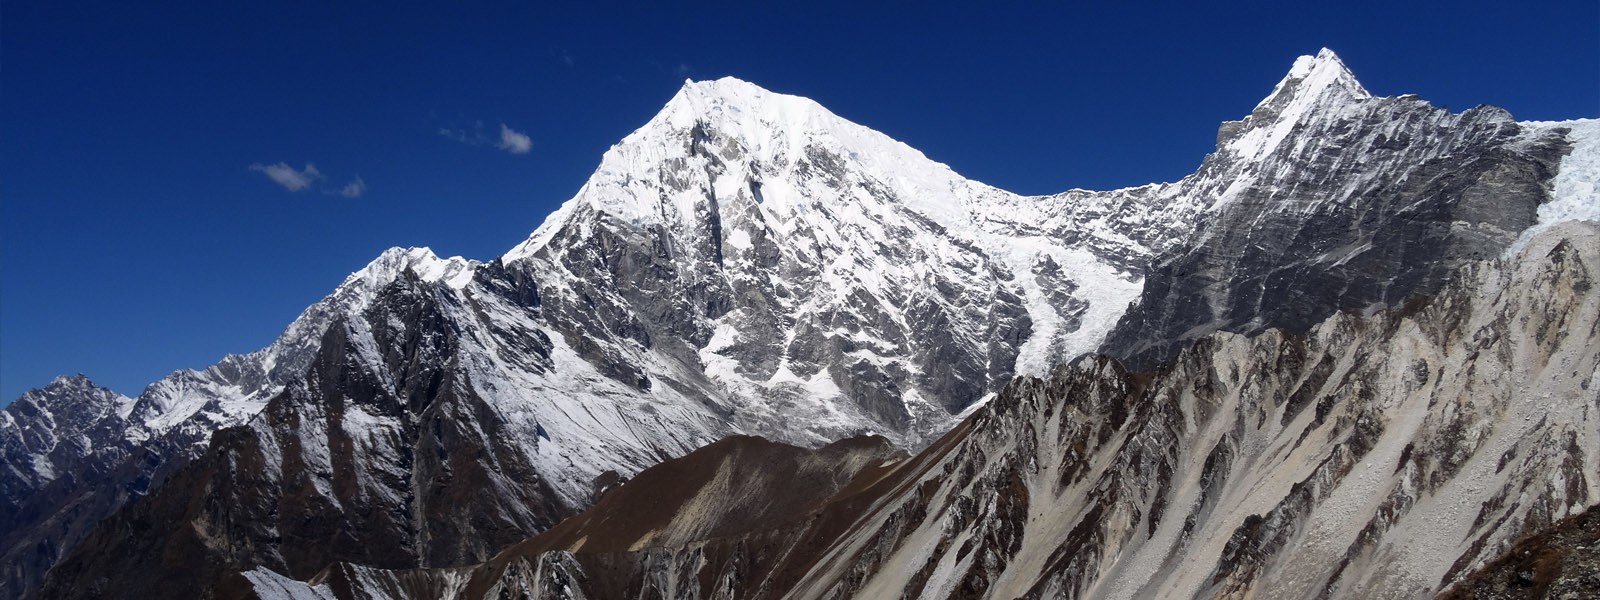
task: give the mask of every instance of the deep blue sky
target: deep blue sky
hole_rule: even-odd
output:
[[[1497,103],[1525,120],[1600,116],[1600,2],[1534,3],[1127,3],[1099,9],[1065,2],[974,3],[960,8],[906,2],[667,4],[640,6],[598,2],[562,9],[461,3],[185,2],[154,9],[128,6],[145,3],[11,0],[0,6],[0,404],[63,373],[81,372],[127,395],[175,368],[201,368],[226,354],[263,347],[300,311],[388,246],[430,246],[440,254],[492,259],[522,239],[583,182],[606,148],[653,115],[685,79],[733,75],[782,92],[810,96],[832,110],[908,143],[970,177],[1024,194],[1124,186],[1182,177],[1212,148],[1217,123],[1245,115],[1300,55],[1331,46],[1376,94],[1414,93],[1454,109]],[[311,162],[324,179],[293,193],[249,167],[283,162],[298,171]],[[531,151],[517,155],[496,148],[502,124],[531,138]],[[359,198],[336,194],[358,176],[367,188]]]

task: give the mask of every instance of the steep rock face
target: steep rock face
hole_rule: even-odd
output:
[[[5,519],[16,519],[18,505],[27,498],[27,490],[39,488],[60,476],[77,472],[95,451],[96,429],[109,419],[114,419],[131,409],[132,399],[98,386],[81,374],[73,377],[60,376],[44,388],[31,390],[9,405],[0,416],[0,424],[8,435],[0,439],[7,461],[0,475],[0,501],[4,501]],[[30,427],[23,429],[18,423],[29,423]],[[17,460],[25,457],[33,460],[26,462]]]
[[[1519,124],[1499,108],[1482,106],[1455,114],[1414,97],[1376,98],[1367,93],[1332,52],[1305,58],[1246,119],[1222,125],[1217,148],[1194,177],[1217,183],[1199,190],[1207,206],[1190,235],[1152,259],[1140,298],[1102,345],[1102,351],[1141,369],[1162,364],[1194,340],[1217,330],[1251,334],[1274,327],[1300,333],[1337,311],[1399,305],[1412,296],[1434,294],[1459,265],[1498,255],[1537,220],[1539,207],[1551,200],[1551,182],[1561,158],[1571,150],[1570,128],[1561,124]],[[1237,173],[1221,180],[1209,175],[1212,171]]]
[[[304,377],[291,383],[245,426],[220,430],[206,454],[174,475],[171,483],[102,523],[97,532],[54,569],[41,597],[95,596],[116,589],[176,598],[204,594],[219,576],[258,566],[304,578],[339,560],[380,568],[451,566],[482,561],[500,547],[547,528],[588,504],[597,484],[687,452],[734,431],[717,410],[702,403],[715,390],[702,380],[681,381],[658,375],[643,385],[616,375],[567,342],[583,343],[586,325],[549,314],[526,264],[496,262],[444,279],[409,270],[369,295],[364,309],[329,326]],[[680,373],[651,362],[653,373]]]
[[[343,566],[312,580],[340,598],[407,596],[406,589],[426,589],[431,597],[613,598],[648,589],[651,597],[698,598],[926,597],[948,598],[1429,597],[1505,551],[1514,541],[1600,503],[1600,232],[1600,223],[1566,223],[1533,240],[1513,261],[1470,263],[1435,298],[1365,317],[1341,312],[1297,337],[1273,329],[1252,337],[1222,333],[1205,338],[1157,373],[1132,374],[1107,357],[1085,357],[1046,380],[1020,378],[987,406],[916,457],[866,472],[803,516],[783,511],[769,528],[729,535],[635,541],[589,553],[583,534],[607,529],[607,517],[648,507],[646,490],[612,496],[616,504],[563,525],[561,535],[539,538],[472,570],[386,572]],[[740,497],[703,483],[697,493]]]
[[[213,431],[245,423],[289,382],[303,375],[318,350],[323,333],[332,322],[364,309],[377,291],[405,272],[436,280],[469,276],[473,263],[457,258],[441,260],[425,249],[394,249],[385,253],[363,269],[349,276],[332,294],[308,308],[270,346],[250,354],[225,356],[219,363],[200,371],[180,370],[150,385],[136,398],[123,397],[96,386],[83,377],[59,379],[45,389],[30,392],[0,411],[0,565],[0,598],[21,597],[38,584],[46,571],[99,521],[144,494],[206,449]]]
[[[110,518],[53,571],[41,593],[43,597],[125,595],[148,597],[198,597],[220,574],[260,565],[305,577],[336,559],[392,567],[474,560],[530,531],[547,527],[574,510],[530,464],[521,440],[496,429],[502,421],[477,417],[492,410],[471,389],[457,360],[465,341],[452,318],[464,310],[452,281],[427,281],[408,271],[381,289],[362,312],[330,325],[304,378],[289,385],[248,425],[219,430],[206,454],[179,471],[153,494]]]

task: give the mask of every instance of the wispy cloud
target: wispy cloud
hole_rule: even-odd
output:
[[[496,147],[513,154],[526,154],[531,150],[532,144],[531,138],[527,134],[513,130],[508,125],[501,123],[500,140]]]
[[[471,143],[471,142],[465,131],[446,128],[438,128],[437,133],[442,136],[462,143]]]
[[[282,161],[274,164],[266,165],[259,163],[255,163],[249,166],[250,171],[260,172],[289,191],[296,192],[306,189],[318,181],[324,179],[321,173],[312,163],[307,163],[303,170],[296,170]]]
[[[454,128],[442,127],[437,130],[437,134],[467,145],[481,145],[486,143],[490,140],[484,130],[484,125],[482,121],[477,121],[469,128]]]
[[[501,123],[499,132],[497,137],[490,135],[482,121],[477,121],[469,128],[441,128],[437,130],[438,134],[449,139],[471,146],[491,145],[512,154],[526,154],[530,152],[533,144],[531,137],[527,134],[510,128],[507,124]]]
[[[686,76],[694,72],[693,67],[685,63],[680,63],[673,69],[676,75],[681,77]]]
[[[354,199],[362,197],[368,189],[364,179],[359,175],[341,187],[322,185],[329,178],[313,164],[307,162],[303,169],[296,169],[283,162],[270,164],[254,163],[247,168],[251,171],[261,173],[290,192],[298,192],[313,188],[325,195],[336,195]]]
[[[345,198],[359,198],[366,192],[367,187],[363,179],[358,175],[355,179],[344,186],[338,193]]]

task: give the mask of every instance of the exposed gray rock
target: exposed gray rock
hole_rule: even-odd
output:
[[[269,347],[244,355],[230,355],[203,371],[180,370],[150,385],[136,398],[122,397],[78,377],[58,380],[45,389],[27,393],[0,412],[0,553],[0,598],[20,598],[40,582],[46,571],[101,520],[160,484],[166,477],[204,452],[214,431],[246,422],[289,382],[302,376],[319,350],[321,337],[331,322],[363,310],[377,290],[405,272],[424,270],[433,279],[467,272],[474,264],[460,259],[440,260],[424,249],[407,250],[395,248],[352,275],[330,295],[305,310]]]
[[[1204,337],[1159,372],[1131,373],[1104,356],[1084,357],[1047,379],[1019,378],[992,402],[916,456],[871,469],[840,462],[849,483],[771,498],[773,513],[758,517],[763,497],[719,482],[762,465],[720,444],[640,474],[590,511],[475,568],[385,572],[340,565],[311,580],[351,599],[378,593],[407,598],[420,589],[437,598],[1135,598],[1158,597],[1427,598],[1509,551],[1492,573],[1525,563],[1525,589],[1579,589],[1590,575],[1581,541],[1594,530],[1561,524],[1562,551],[1512,543],[1600,504],[1600,233],[1600,223],[1567,223],[1538,238],[1513,260],[1469,263],[1433,299],[1367,316],[1339,312],[1300,337],[1275,329],[1250,337],[1222,332]],[[1470,578],[1462,589],[1481,589],[1499,574]],[[737,527],[715,531],[722,510]],[[676,507],[660,517],[656,498]]]
[[[1337,311],[1399,306],[1412,297],[1434,294],[1462,264],[1500,255],[1536,218],[1536,208],[1550,199],[1550,184],[1560,160],[1570,149],[1565,129],[1520,126],[1503,110],[1485,105],[1456,114],[1411,97],[1375,98],[1366,93],[1336,58],[1325,52],[1299,77],[1292,75],[1245,120],[1223,125],[1217,151],[1209,156],[1199,172],[1240,172],[1223,186],[1194,189],[1209,207],[1195,231],[1151,260],[1141,297],[1102,345],[1102,350],[1142,369],[1168,361],[1192,341],[1216,331],[1251,334],[1275,327],[1301,333]]]

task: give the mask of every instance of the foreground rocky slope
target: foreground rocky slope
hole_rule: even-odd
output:
[[[1600,515],[1593,509],[1566,519],[1544,530],[1520,540],[1500,558],[1488,564],[1441,595],[1441,600],[1542,600],[1548,598],[1560,600],[1580,600],[1594,596],[1600,588]]]
[[[404,597],[498,598],[795,598],[872,597],[978,598],[1429,597],[1506,551],[1513,542],[1600,502],[1600,222],[1564,224],[1537,238],[1513,260],[1467,264],[1437,297],[1364,317],[1341,312],[1298,337],[1274,329],[1252,337],[1221,333],[1205,338],[1156,373],[1129,373],[1112,359],[1087,356],[1045,380],[1021,378],[981,411],[917,456],[873,469],[841,468],[853,481],[817,491],[827,501],[806,510],[810,500],[782,505],[762,528],[701,532],[671,523],[713,523],[720,509],[740,523],[752,523],[748,496],[709,481],[741,458],[716,446],[642,474],[585,514],[472,570],[388,572],[341,565],[302,585],[259,570],[251,578],[343,598]],[[675,508],[673,519],[627,526],[617,518],[650,510],[657,497],[717,499]]]
[[[684,573],[707,585],[776,588],[786,569],[805,563],[789,560],[795,545],[791,537],[806,531],[816,512],[858,493],[909,457],[879,437],[850,438],[813,451],[750,437],[734,436],[646,470],[635,479],[599,499],[591,509],[534,538],[511,547],[484,566],[443,571],[383,571],[352,564],[338,564],[315,577],[315,587],[288,579],[261,568],[227,580],[220,589],[249,597],[254,590],[277,586],[287,591],[321,593],[337,597],[488,597],[517,591],[497,586],[500,579],[541,578],[541,574],[528,571],[528,557],[569,548],[574,552],[562,555],[569,567],[588,574],[584,580],[590,595],[601,597],[642,597],[672,589],[666,579],[679,575],[671,570],[684,561],[706,565],[695,573]],[[695,548],[691,557],[672,550],[686,546]],[[579,594],[577,587],[563,593]]]
[[[799,596],[853,588],[865,595],[914,584],[943,596],[966,590],[990,597],[1204,597],[1250,593],[1266,597],[1412,597],[1428,595],[1504,549],[1512,540],[1600,501],[1600,391],[1596,391],[1600,336],[1600,235],[1587,223],[1531,246],[1513,266],[1474,265],[1432,300],[1363,318],[1341,313],[1298,338],[1273,330],[1251,338],[1227,334],[1206,338],[1148,381],[1105,361],[1088,361],[1047,383],[1021,383],[975,423],[966,449],[938,467],[960,475],[930,478],[941,492],[883,504],[864,517],[866,535],[845,539],[819,561],[818,580],[797,586]],[[860,584],[849,583],[859,563],[867,562]],[[956,553],[927,552],[942,545],[959,549]]]

